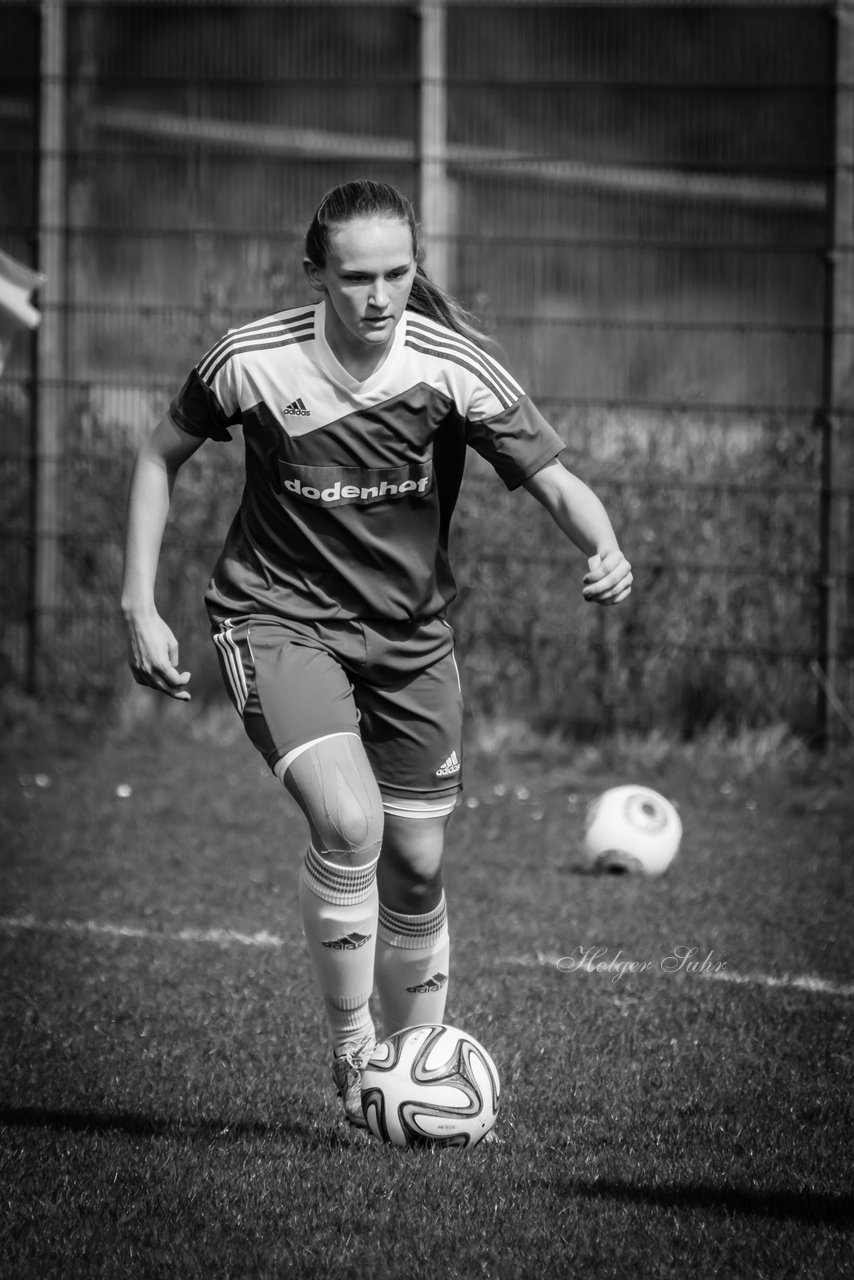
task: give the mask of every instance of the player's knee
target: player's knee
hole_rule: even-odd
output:
[[[350,735],[332,735],[301,753],[279,775],[289,791],[298,802],[308,821],[314,847],[322,857],[351,866],[367,865],[377,858],[382,843],[384,818],[380,794],[361,747]]]
[[[367,796],[362,803],[358,797],[352,795],[344,799],[340,798],[333,811],[328,807],[322,818],[312,822],[312,833],[319,853],[332,861],[341,861],[353,866],[367,865],[378,857],[383,840],[383,815],[381,806],[372,804]]]
[[[412,913],[417,913],[431,909],[441,895],[445,820],[409,820],[387,817],[382,856],[378,872],[382,899],[391,909]]]
[[[427,874],[441,863],[444,846],[447,816],[413,819],[387,815],[385,823],[385,844],[391,856],[402,863]]]
[[[425,863],[420,864],[388,858],[385,849],[379,863],[377,875],[381,902],[391,910],[410,915],[418,915],[433,910],[442,898],[443,882],[441,865],[430,866]]]

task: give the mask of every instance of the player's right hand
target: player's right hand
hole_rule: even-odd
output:
[[[126,620],[128,632],[129,663],[135,682],[154,689],[180,701],[189,701],[192,695],[185,687],[190,679],[190,672],[179,670],[179,646],[174,634],[164,621],[155,613],[143,621],[129,616]]]

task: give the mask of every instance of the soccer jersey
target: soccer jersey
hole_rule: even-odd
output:
[[[449,328],[410,310],[400,319],[384,362],[369,378],[359,382],[338,362],[324,335],[325,302],[278,313],[230,332],[203,357],[171,404],[171,415],[180,428],[198,437],[228,442],[234,425],[243,427],[246,474],[243,496],[214,569],[206,599],[213,610],[228,615],[266,612],[296,619],[369,618],[411,622],[440,614],[457,594],[448,554],[449,525],[460,487],[468,444],[489,461],[507,486],[514,489],[560,453],[565,446],[520,387],[495,359]]]

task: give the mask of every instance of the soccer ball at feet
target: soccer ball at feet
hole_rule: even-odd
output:
[[[641,786],[626,785],[607,790],[590,804],[581,847],[580,869],[593,872],[626,873],[652,878],[662,875],[671,864],[679,849],[682,835],[682,825],[679,815],[671,802],[654,790]]]
[[[498,1072],[486,1048],[466,1032],[446,1025],[427,1024],[404,1028],[379,1043],[361,1074],[362,1106],[369,1130],[383,1141],[399,1147],[427,1144],[467,1148],[478,1143],[492,1130],[498,1113],[500,1088]]]

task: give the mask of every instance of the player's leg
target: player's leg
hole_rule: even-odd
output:
[[[386,1035],[412,1023],[444,1022],[450,965],[450,938],[442,876],[445,830],[450,814],[442,812],[435,816],[404,817],[387,813],[381,857],[378,870],[379,905],[378,936],[375,965],[375,979]]]
[[[443,804],[436,815],[431,814],[426,806],[411,817],[398,813],[386,813],[381,861],[378,870],[381,899],[390,910],[406,914],[422,914],[436,908],[443,897],[442,863],[446,828],[451,816]]]
[[[359,737],[351,733],[329,736],[279,761],[275,771],[306,816],[312,839],[301,873],[299,897],[303,927],[326,1009],[333,1054],[339,1055],[376,1038],[368,1004],[372,993],[378,905],[376,870],[383,833],[382,801]]]
[[[334,1057],[336,1082],[342,1095],[354,1084],[350,1064],[376,1040],[369,1009],[377,928],[376,868],[383,828],[382,801],[360,739],[351,685],[339,662],[310,627],[254,619],[225,620],[214,627],[214,640],[229,691],[243,718],[248,735],[299,805],[307,820],[311,841],[301,872],[299,897],[303,930],[323,998]],[[344,1097],[348,1116],[358,1122],[361,1112],[357,1087],[352,1098]]]
[[[373,673],[386,676],[366,689],[357,683],[356,698],[362,712],[363,739],[383,797],[385,828],[378,873],[380,905],[375,974],[385,1034],[417,1022],[443,1022],[448,988],[450,944],[442,876],[445,830],[461,786],[462,695],[453,652],[453,635],[445,623],[436,619],[406,636],[388,628],[384,637],[372,638],[375,648]],[[402,677],[392,681],[392,672]]]

